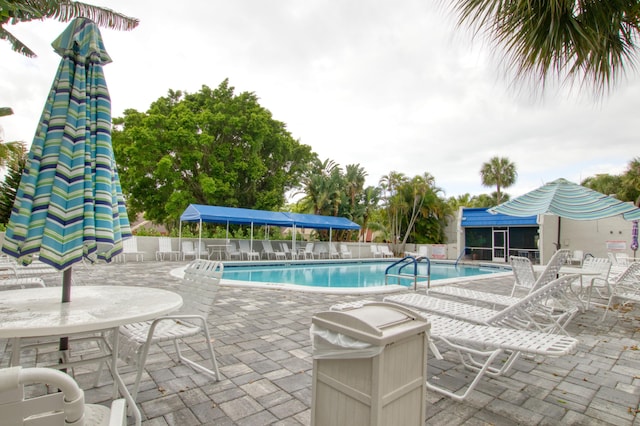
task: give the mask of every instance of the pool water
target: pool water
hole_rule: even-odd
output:
[[[225,266],[223,278],[229,280],[298,285],[304,286],[332,288],[340,287],[345,288],[357,288],[381,286],[385,285],[385,270],[392,262],[352,262],[354,263],[290,264],[241,266]],[[490,268],[471,265],[456,265],[445,263],[431,263],[431,281],[489,274],[506,271],[502,268]],[[401,279],[399,283],[397,278],[389,277],[389,284],[413,285],[413,279]],[[427,263],[419,263],[418,268],[418,275],[427,275]],[[403,274],[413,273],[413,267],[409,266],[403,269]],[[426,281],[426,278],[418,277],[418,281]]]

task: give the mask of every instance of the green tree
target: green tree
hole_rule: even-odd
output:
[[[112,137],[122,185],[131,214],[144,212],[147,219],[167,225],[175,224],[183,210],[191,203],[272,210],[277,210],[285,205],[285,193],[296,186],[314,157],[309,146],[301,144],[290,136],[284,123],[274,120],[270,112],[259,104],[256,94],[247,92],[235,94],[227,79],[214,90],[204,85],[199,92],[192,94],[169,90],[168,96],[156,100],[145,114],[127,109],[123,118],[114,119],[115,128]]]
[[[626,170],[621,177],[621,185],[622,187],[620,199],[627,201],[632,201],[636,206],[640,206],[640,157],[637,157],[631,160]]]
[[[428,173],[410,178],[401,173],[392,172],[382,177],[380,184],[384,194],[383,198],[384,208],[392,242],[399,244],[395,249],[399,253],[403,253],[407,242],[420,242],[439,243],[444,241],[444,229],[446,225],[446,217],[451,211],[442,194],[442,190],[436,186],[434,177]]]
[[[27,153],[26,146],[22,143],[15,143],[17,147],[9,151],[9,157],[4,161],[8,169],[3,181],[0,184],[0,224],[7,224],[9,220],[24,168],[25,168],[27,159]]]
[[[501,203],[503,199],[502,188],[507,188],[513,185],[517,178],[516,165],[510,161],[505,157],[499,157],[495,156],[490,159],[489,162],[483,163],[480,172],[482,183],[485,186],[496,186],[496,205]]]
[[[611,195],[615,196],[619,198],[619,194],[618,194],[622,187],[622,180],[621,176],[612,175],[606,174],[597,174],[597,175],[589,177],[585,179],[581,182],[581,185],[591,189],[602,193],[607,195]]]
[[[126,16],[110,9],[76,1],[66,0],[0,0],[0,39],[7,40],[11,45],[13,50],[28,57],[33,57],[37,55],[16,37],[6,29],[6,24],[16,24],[35,20],[54,19],[63,22],[67,22],[77,17],[85,17],[90,19],[100,26],[121,30],[130,30],[136,27],[139,23],[138,19]]]
[[[515,70],[516,78],[534,77],[543,83],[551,78],[558,77],[569,82],[579,81],[584,84],[591,85],[599,92],[607,88],[622,75],[626,66],[633,66],[639,33],[640,17],[640,3],[636,1],[618,0],[595,1],[573,0],[561,1],[557,0],[543,1],[519,0],[454,0],[453,7],[459,18],[459,25],[468,25],[478,34],[488,34],[496,44],[504,49],[507,66]]]
[[[10,142],[4,142],[1,132],[2,128],[0,126],[0,167],[6,167],[8,163],[14,160],[22,155],[25,148],[23,142],[16,141]],[[0,107],[0,117],[11,115],[13,114],[12,109],[7,107]]]

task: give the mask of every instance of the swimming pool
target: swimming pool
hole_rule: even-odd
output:
[[[385,262],[375,261],[371,262],[308,263],[293,263],[266,265],[254,264],[250,266],[225,265],[223,280],[280,285],[290,285],[310,288],[351,289],[361,289],[385,286],[385,269],[394,262]],[[497,266],[467,265],[455,265],[451,263],[439,263],[431,262],[431,282],[444,280],[474,277],[480,277],[490,274],[510,271],[505,268]],[[418,263],[418,275],[427,275],[427,263]],[[400,284],[404,286],[413,286],[413,279],[401,279]],[[389,284],[398,284],[398,278],[389,278]],[[407,267],[403,272],[412,273],[413,267]],[[426,278],[419,278],[418,282],[426,282]]]

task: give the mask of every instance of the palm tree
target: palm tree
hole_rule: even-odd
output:
[[[599,1],[570,0],[562,1],[556,0],[542,1],[520,0],[454,0],[453,7],[459,18],[458,25],[469,25],[476,34],[487,34],[504,49],[507,65],[516,71],[516,78],[534,77],[543,83],[553,77],[566,78],[569,83],[579,80],[584,84],[593,85],[597,93],[609,88],[615,80],[623,74],[626,66],[633,67],[640,25],[640,4],[636,1],[613,0]]]
[[[490,158],[489,162],[483,164],[480,173],[483,186],[496,186],[496,200],[497,204],[500,204],[502,200],[501,188],[506,188],[512,186],[515,182],[517,177],[516,166],[507,157],[496,157]]]
[[[23,142],[4,142],[1,133],[0,136],[0,168],[4,167],[15,158],[20,157],[23,153],[25,149],[25,146]],[[7,107],[0,107],[0,117],[12,115],[13,113],[12,109]]]
[[[5,24],[14,24],[36,20],[56,19],[62,22],[67,22],[77,17],[85,17],[94,21],[97,25],[118,30],[130,30],[138,26],[139,20],[105,8],[71,0],[0,0],[0,38],[8,41],[11,45],[13,50],[28,57],[33,57],[37,55],[6,29]]]

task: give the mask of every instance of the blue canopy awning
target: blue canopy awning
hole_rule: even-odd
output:
[[[300,227],[316,229],[360,229],[359,225],[343,217],[339,217],[316,215],[281,212],[276,212],[261,210],[190,204],[180,217],[180,221],[191,222],[209,222],[216,223],[271,225],[290,227]]]
[[[502,214],[493,214],[489,212],[487,208],[464,208],[463,211],[461,223],[461,227],[497,227],[530,226],[537,226],[537,215],[527,216],[522,217],[510,216]]]

